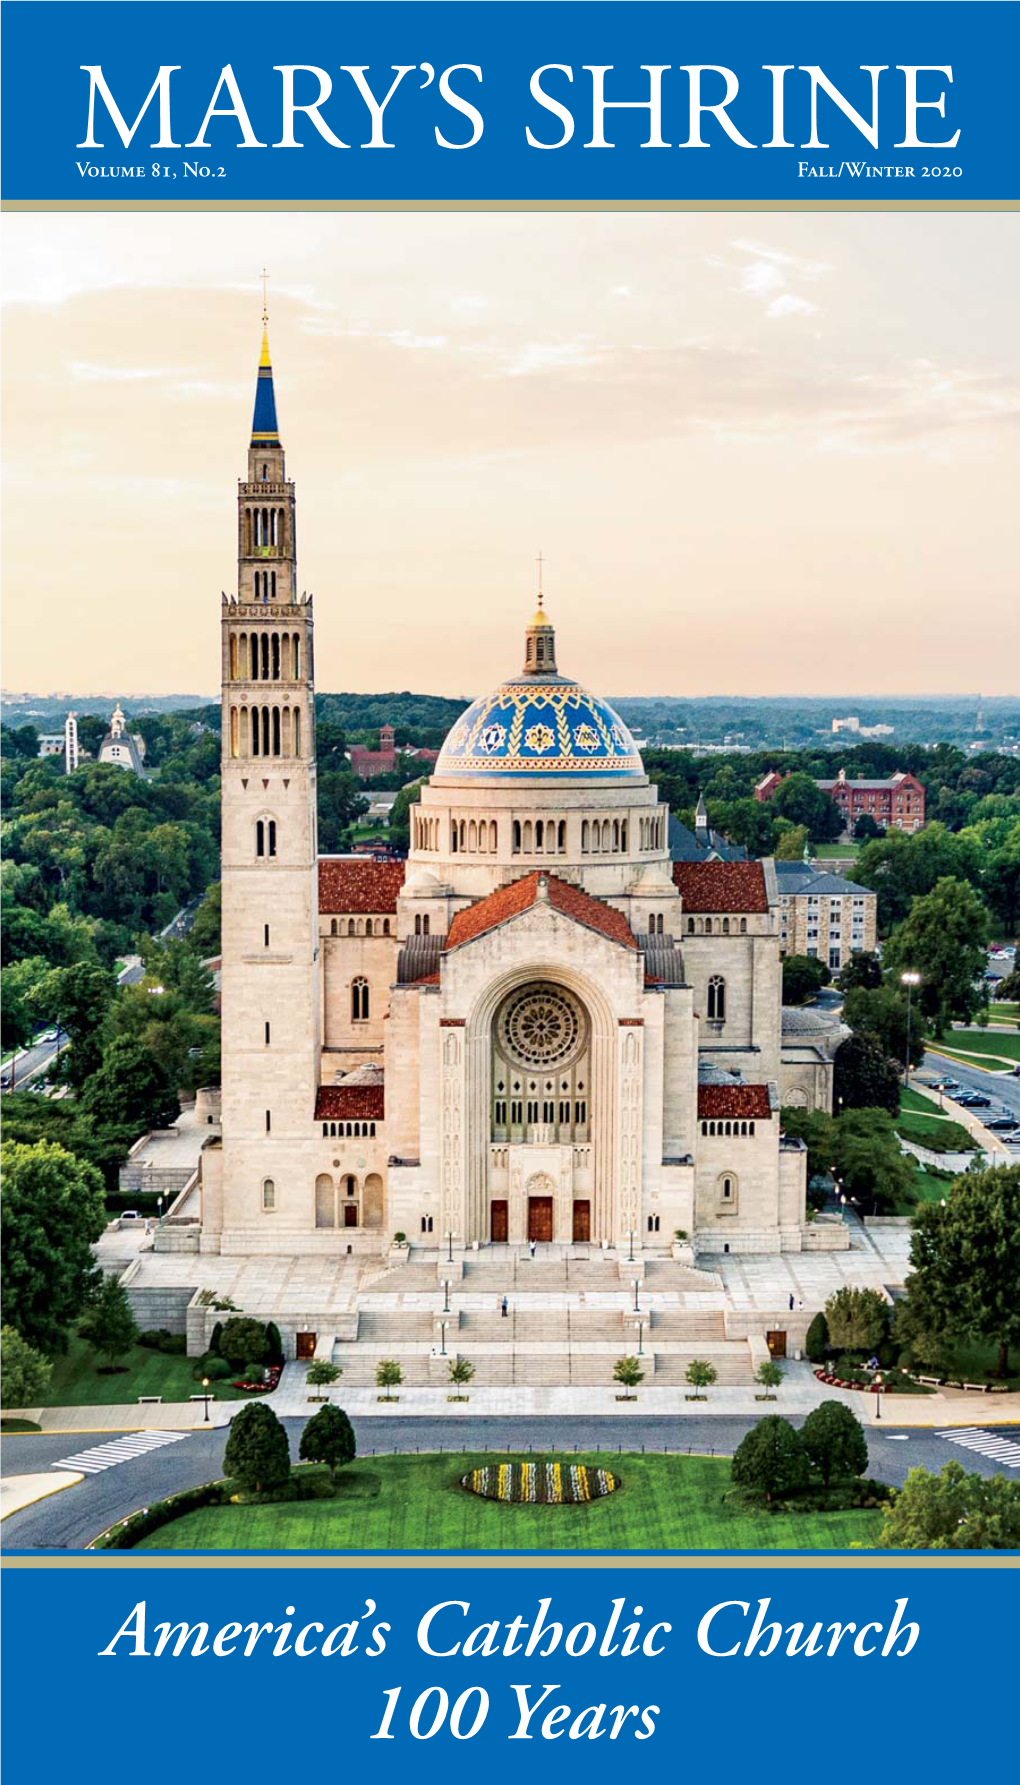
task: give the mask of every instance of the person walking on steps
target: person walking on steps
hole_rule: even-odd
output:
[[[508,1298],[504,1293],[501,1303],[501,1316],[504,1318],[508,1317]]]
[[[537,1248],[537,1241],[533,1238],[529,1238],[529,1254],[532,1261],[535,1259]]]

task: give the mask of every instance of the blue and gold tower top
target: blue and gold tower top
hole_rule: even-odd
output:
[[[643,763],[631,733],[611,706],[556,670],[555,631],[539,594],[538,608],[526,630],[524,666],[521,675],[471,704],[446,737],[433,774],[438,778],[536,779],[546,783],[553,777],[581,777],[601,782],[644,776]]]
[[[268,317],[264,310],[262,344],[258,370],[251,443],[252,447],[269,446],[278,446],[280,442],[278,428],[272,367],[268,339]]]

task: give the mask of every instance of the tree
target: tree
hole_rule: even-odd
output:
[[[309,1420],[302,1433],[299,1450],[300,1460],[326,1464],[329,1469],[331,1483],[335,1484],[337,1471],[355,1459],[357,1453],[355,1433],[346,1412],[336,1406],[328,1405],[323,1407]]]
[[[978,893],[961,879],[948,877],[940,878],[931,892],[916,900],[885,946],[884,961],[889,971],[913,970],[922,975],[917,1000],[938,1036],[955,1019],[969,1023],[988,1000],[980,980],[985,968],[989,918],[988,910]]]
[[[894,1208],[908,1201],[912,1192],[914,1180],[913,1162],[903,1151],[892,1119],[887,1111],[875,1108],[845,1109],[835,1123],[834,1168],[841,1189],[854,1202],[871,1211]]]
[[[465,1386],[473,1379],[475,1372],[475,1366],[466,1358],[459,1356],[450,1360],[448,1366],[448,1373],[451,1384],[458,1386]]]
[[[268,1321],[265,1328],[266,1344],[266,1362],[282,1367],[285,1361],[281,1336],[279,1329],[275,1322]],[[211,1350],[217,1347],[211,1343]]]
[[[830,970],[814,957],[801,955],[791,955],[784,958],[782,964],[782,998],[784,1005],[801,1005],[814,996],[830,979]]]
[[[997,1374],[1008,1375],[1009,1349],[1020,1341],[1020,1164],[959,1174],[945,1203],[921,1203],[913,1219],[910,1252],[912,1270],[906,1280],[907,1301],[913,1318],[928,1332],[989,1341],[998,1347]]]
[[[635,1389],[644,1379],[645,1373],[637,1357],[630,1355],[626,1355],[619,1358],[614,1365],[613,1379],[628,1390]],[[622,1398],[629,1399],[636,1397],[629,1393]]]
[[[394,848],[406,850],[410,845],[410,807],[420,801],[423,783],[419,780],[408,784],[399,791],[390,812],[388,826],[388,839]]]
[[[105,1275],[97,1292],[90,1303],[78,1331],[106,1361],[111,1370],[136,1341],[138,1329],[127,1295],[119,1279]]]
[[[50,1361],[25,1341],[13,1327],[5,1325],[0,1329],[0,1366],[5,1404],[13,1408],[22,1408],[37,1405],[42,1401],[48,1390],[52,1367]]]
[[[986,1477],[968,1473],[954,1460],[944,1465],[938,1477],[921,1468],[911,1469],[901,1490],[885,1508],[879,1547],[890,1549],[955,1550],[1020,1548],[1020,1481],[1007,1480],[1002,1474]]]
[[[314,1359],[309,1366],[306,1377],[307,1384],[311,1387],[328,1387],[337,1381],[343,1373],[339,1367],[323,1359]],[[309,1399],[328,1399],[328,1397],[309,1397]]]
[[[388,1391],[401,1385],[403,1381],[402,1369],[398,1362],[391,1359],[381,1360],[376,1369],[376,1385]],[[391,1399],[395,1397],[388,1393],[382,1398]]]
[[[888,1306],[879,1291],[864,1287],[844,1287],[834,1293],[826,1302],[825,1315],[831,1346],[838,1350],[861,1350],[873,1353],[886,1337],[889,1321]]]
[[[809,844],[809,835],[806,825],[791,825],[779,818],[776,822],[778,833],[775,849],[775,859],[785,861],[802,860],[805,850]]]
[[[80,1089],[100,1065],[102,1054],[100,1035],[104,1018],[116,992],[116,983],[113,975],[107,968],[80,962],[70,966],[54,969],[39,986],[36,1000],[39,1017],[59,1025],[69,1037],[70,1045],[61,1058],[62,1075],[73,1088]]]
[[[114,1039],[105,1050],[100,1064],[80,1093],[81,1107],[99,1127],[124,1127],[136,1133],[170,1126],[180,1115],[181,1104],[172,1070],[125,1035]]]
[[[227,1320],[222,1329],[219,1347],[221,1355],[236,1369],[241,1369],[249,1359],[263,1364],[268,1353],[265,1327],[262,1322],[250,1317],[236,1316]]]
[[[768,1399],[776,1399],[775,1394],[768,1392],[778,1388],[783,1378],[783,1371],[779,1364],[774,1360],[770,1358],[761,1363],[756,1373],[756,1380],[766,1392],[763,1398]]]
[[[862,813],[856,821],[853,834],[856,840],[863,842],[882,837],[886,834],[884,829],[880,826],[872,815],[868,813]]]
[[[842,829],[842,817],[834,801],[819,787],[811,776],[802,772],[794,772],[783,780],[772,795],[771,802],[776,813],[796,825],[805,825],[812,839],[821,842],[831,840],[839,836]]]
[[[788,1138],[803,1140],[808,1150],[807,1169],[808,1179],[828,1175],[832,1170],[835,1158],[835,1125],[831,1116],[824,1110],[810,1110],[784,1106],[780,1113],[781,1130]]]
[[[818,1311],[808,1326],[805,1342],[805,1350],[810,1361],[818,1366],[825,1363],[829,1340],[829,1332],[824,1312]]]
[[[104,1231],[106,1222],[101,1175],[94,1168],[52,1142],[41,1141],[31,1146],[7,1141],[0,1150],[3,1183],[2,1270],[6,1321],[32,1346],[47,1353],[66,1350],[68,1330],[85,1304],[94,1271],[91,1247]]]
[[[995,998],[1001,1001],[1015,1002],[1020,1001],[1020,969],[1014,969],[1013,972],[1003,978],[995,989]]]
[[[733,1457],[731,1477],[735,1487],[762,1494],[768,1503],[777,1495],[797,1493],[807,1486],[809,1477],[808,1460],[800,1434],[786,1421],[775,1414],[761,1419],[742,1440]]]
[[[287,1432],[268,1404],[255,1402],[244,1407],[232,1419],[224,1457],[224,1470],[244,1491],[261,1493],[280,1488],[287,1482],[290,1472],[290,1459]]]
[[[846,992],[843,1009],[844,1020],[856,1034],[869,1037],[880,1047],[885,1057],[900,1063],[905,1059],[909,1032],[911,1066],[917,1066],[924,1056],[928,1027],[922,1011],[916,1007],[911,1010],[908,1025],[908,1009],[906,996],[890,984],[873,988],[858,987]]]
[[[876,988],[883,984],[882,964],[879,955],[872,951],[861,951],[851,955],[839,976],[838,983],[839,989],[845,994],[858,988],[868,990]]]
[[[718,1371],[713,1364],[703,1359],[695,1358],[690,1361],[685,1372],[685,1381],[695,1389],[695,1395],[691,1398],[700,1399],[707,1398],[700,1391],[713,1385],[718,1380]]]
[[[201,958],[208,958],[219,954],[221,946],[221,883],[217,881],[208,887],[187,934],[187,945]]]
[[[861,1424],[849,1407],[835,1400],[827,1400],[810,1412],[801,1428],[801,1436],[810,1464],[821,1476],[824,1487],[828,1487],[833,1477],[858,1477],[864,1473],[868,1463],[867,1441]]]
[[[838,1111],[862,1108],[882,1109],[894,1115],[899,1113],[900,1090],[898,1069],[887,1059],[884,1049],[869,1035],[851,1035],[838,1047],[834,1056],[833,1089],[834,1108]]]

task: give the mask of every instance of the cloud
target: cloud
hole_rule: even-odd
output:
[[[558,371],[573,370],[596,365],[604,358],[606,350],[587,339],[546,343],[530,342],[517,349],[499,349],[499,363],[494,369],[496,375],[513,378]]]
[[[767,317],[775,319],[796,314],[814,314],[818,307],[806,299],[792,293],[786,293],[773,299],[768,305],[765,313]]]
[[[739,268],[739,290],[746,295],[764,302],[766,318],[773,319],[816,313],[818,305],[788,288],[794,277],[805,284],[815,282],[831,269],[826,263],[814,261],[778,250],[760,242],[740,239],[731,243],[733,250],[753,257]]]
[[[757,296],[781,289],[785,283],[784,275],[774,263],[764,260],[757,260],[742,268],[740,276],[741,289],[749,294]]]

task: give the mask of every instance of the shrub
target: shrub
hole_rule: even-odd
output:
[[[290,1474],[290,1457],[286,1430],[271,1408],[263,1402],[255,1402],[244,1407],[232,1420],[224,1457],[224,1467],[243,1489],[259,1492],[270,1491],[285,1484]]]
[[[868,1465],[867,1443],[860,1423],[850,1408],[835,1400],[828,1400],[810,1412],[802,1427],[800,1436],[809,1461],[821,1476],[824,1486],[828,1487],[833,1477],[861,1476]]]
[[[266,1330],[262,1323],[254,1319],[242,1316],[229,1318],[223,1327],[220,1342],[220,1352],[235,1369],[240,1369],[248,1359],[253,1359],[260,1364],[265,1361],[267,1354]]]
[[[270,1321],[266,1325],[265,1331],[267,1348],[266,1361],[271,1364],[282,1367],[285,1362],[281,1335],[275,1322]]]
[[[733,1457],[732,1480],[736,1487],[762,1494],[769,1503],[777,1496],[799,1492],[807,1485],[809,1477],[808,1459],[800,1434],[784,1419],[773,1414],[761,1420],[742,1440]]]
[[[148,1329],[138,1333],[136,1341],[139,1346],[150,1349],[160,1349],[161,1332],[153,1329]]]
[[[14,1328],[5,1325],[0,1331],[4,1396],[6,1404],[12,1407],[26,1407],[38,1403],[47,1392],[51,1374],[51,1364],[43,1355],[28,1344]]]
[[[194,1366],[192,1373],[195,1380],[201,1382],[205,1377],[211,1382],[231,1379],[233,1373],[231,1367],[223,1358],[215,1355],[207,1354],[203,1358],[199,1359]]]
[[[223,1330],[223,1322],[217,1321],[212,1330],[208,1349],[211,1354],[219,1355],[221,1350],[221,1342]]]
[[[394,1233],[394,1243],[402,1245],[406,1243],[406,1233],[398,1230],[398,1231]]]
[[[812,1363],[821,1364],[825,1362],[829,1339],[828,1326],[824,1312],[818,1311],[808,1327],[805,1343],[806,1354]]]
[[[158,1349],[161,1353],[167,1355],[187,1355],[187,1340],[185,1334],[174,1334],[164,1329],[160,1329]]]
[[[266,1375],[266,1366],[262,1361],[250,1360],[245,1365],[241,1374],[244,1380],[250,1382],[264,1382]]]

